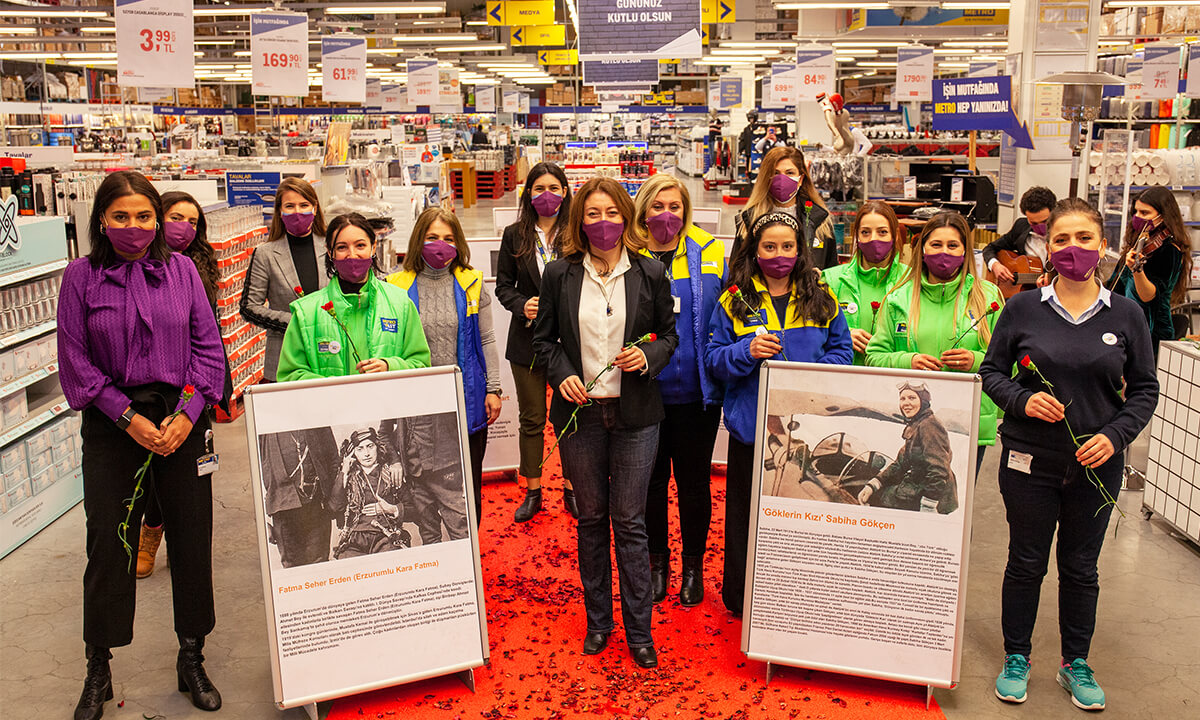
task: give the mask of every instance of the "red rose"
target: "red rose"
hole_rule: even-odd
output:
[[[740,292],[738,287],[735,283],[734,285],[729,286],[728,291],[731,295],[736,296]]]
[[[876,311],[882,306],[879,302],[871,302],[871,308]]]
[[[990,311],[993,312],[1000,310],[1000,305],[996,302],[992,302],[990,306]]]
[[[650,342],[654,342],[658,339],[656,333],[649,333],[647,337],[647,341]]]
[[[186,395],[193,395],[197,392],[193,385],[187,384],[183,389],[183,393]]]
[[[333,303],[330,301],[322,305],[322,309],[327,312],[332,313],[334,308]]]
[[[1032,360],[1027,353],[1020,361],[1020,366],[1027,368],[1032,368],[1033,364]]]
[[[293,289],[296,295],[303,295],[303,291],[301,287],[296,285]]]

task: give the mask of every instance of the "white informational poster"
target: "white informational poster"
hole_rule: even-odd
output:
[[[924,46],[906,46],[897,49],[897,68],[895,97],[901,102],[917,101],[929,103],[932,99],[932,82],[934,71],[934,57],[933,48]]]
[[[485,286],[493,297],[492,310],[498,357],[501,357],[500,368],[501,397],[502,403],[500,416],[488,429],[488,440],[483,462],[483,472],[514,471],[520,466],[519,432],[519,409],[511,363],[504,359],[510,322],[526,322],[525,318],[517,319],[495,299],[495,277],[499,242],[491,243],[471,242],[472,257],[478,267],[482,267],[489,276],[485,281]],[[478,254],[484,245],[488,245],[486,261]]]
[[[772,63],[768,78],[764,78],[763,107],[768,108],[782,109],[796,104],[796,63]]]
[[[513,90],[502,90],[502,111],[508,113],[515,113],[519,112],[520,102],[520,92]]]
[[[407,98],[407,91],[404,85],[384,86],[381,101],[383,110],[390,113],[394,113],[415,112],[415,106],[409,104]]]
[[[439,78],[437,60],[432,58],[413,58],[406,62],[407,74],[408,104],[414,106],[433,106],[437,104],[439,92],[438,88]]]
[[[559,132],[564,135],[571,135],[572,131],[572,122],[570,118],[566,118],[559,120]]]
[[[476,667],[486,663],[489,651],[460,372],[455,368],[434,368],[360,376],[330,378],[249,388],[246,394],[246,417],[268,630],[275,702],[284,709]]]
[[[1139,100],[1143,99],[1143,61],[1141,57],[1133,56],[1128,59],[1126,63],[1125,74],[1126,84],[1124,87],[1124,96],[1126,100]]]
[[[459,72],[459,68],[439,68],[439,74],[438,95],[437,106],[444,111],[455,112],[461,112],[463,108]]]
[[[292,96],[301,97],[308,95],[308,15],[301,13],[275,12],[259,12],[251,15],[251,64],[254,95]]]
[[[481,113],[491,113],[496,111],[496,103],[495,88],[492,86],[476,85],[474,90],[475,98],[475,111]]]
[[[530,111],[530,96],[523,94],[521,94],[518,99],[518,112],[522,114],[528,114]]]
[[[1070,50],[1083,51],[1087,49],[1088,27],[1090,8],[1090,0],[1037,0],[1036,5],[1037,18],[1036,23],[1036,49],[1041,50]]]
[[[1158,100],[1173,99],[1178,92],[1181,49],[1178,45],[1157,44],[1145,46],[1142,72],[1142,100]]]
[[[973,78],[980,77],[993,77],[1000,74],[999,64],[993,61],[983,62],[975,62],[973,61],[969,63],[968,76]]]
[[[613,124],[612,120],[605,120],[600,123],[599,133],[600,137],[607,138],[611,138],[613,134]]]
[[[1189,44],[1188,47],[1189,52],[1187,62],[1187,80],[1185,94],[1190,97],[1200,97],[1200,45],[1194,44]]]
[[[367,98],[366,87],[366,39],[361,37],[326,36],[322,38],[321,50],[322,70],[322,99],[327,102],[365,103]]]
[[[194,88],[194,33],[192,0],[117,0],[114,7],[118,85],[132,87]]]
[[[815,101],[821,93],[830,94],[836,92],[836,63],[832,46],[814,45],[803,45],[796,48],[796,82],[795,98],[796,104]]]
[[[753,660],[946,688],[959,681],[966,596],[966,581],[981,383],[977,376],[844,366],[766,362],[761,372],[742,650]]]
[[[378,79],[368,79],[365,84],[365,97],[364,106],[372,108],[378,108],[382,109],[383,101],[383,94],[382,81]]]
[[[710,80],[707,94],[708,100],[708,106],[710,109],[715,108],[720,108],[720,86],[719,81],[714,80]]]

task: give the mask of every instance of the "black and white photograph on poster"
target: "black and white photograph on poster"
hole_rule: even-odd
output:
[[[959,680],[975,448],[981,391],[978,376],[891,369],[767,362],[761,372],[759,409],[742,648],[750,659],[938,687],[950,687]]]
[[[263,499],[256,511],[276,703],[285,708],[477,667],[486,661],[488,650],[480,564],[465,447],[465,420],[460,371],[452,366],[253,387],[245,398],[253,486]]]
[[[841,393],[808,390],[779,390],[771,396],[766,420],[768,433],[763,468],[763,492],[770,496],[948,514],[962,507],[955,468],[956,451],[973,459],[973,448],[969,448],[971,408],[952,406],[953,392],[936,397],[930,381],[863,379],[872,386],[872,392],[849,397]]]

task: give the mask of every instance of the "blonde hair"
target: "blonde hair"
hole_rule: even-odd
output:
[[[634,200],[635,213],[633,225],[635,231],[648,240],[650,234],[646,220],[648,209],[660,193],[666,190],[674,188],[678,189],[681,195],[683,207],[683,227],[682,231],[685,235],[692,224],[692,206],[689,192],[680,180],[672,175],[665,173],[656,173],[643,183]]]
[[[977,318],[983,317],[988,311],[990,304],[984,293],[984,280],[976,274],[973,252],[969,243],[970,229],[965,219],[958,212],[938,212],[927,222],[913,247],[908,269],[899,282],[888,294],[907,283],[912,282],[912,291],[907,322],[908,326],[907,337],[910,351],[919,325],[921,281],[924,271],[924,244],[933,231],[945,227],[958,231],[964,246],[964,263],[959,272],[974,278],[966,300],[965,309]],[[991,331],[987,321],[980,321],[975,327],[982,346],[986,348],[990,342]],[[956,319],[961,314],[964,281],[959,286],[956,297],[954,314]],[[1003,306],[1003,298],[996,301]]]
[[[811,179],[801,149],[789,146],[780,146],[772,149],[765,155],[759,168],[757,178],[747,203],[747,208],[750,212],[750,226],[760,217],[775,209],[776,203],[770,195],[770,187],[772,179],[775,175],[777,166],[782,160],[790,160],[796,165],[800,173],[800,186],[796,196],[797,203],[801,203],[807,200],[824,208],[825,205]]]
[[[423,211],[416,220],[411,234],[403,265],[405,271],[420,273],[426,266],[422,253],[425,235],[434,222],[441,221],[447,224],[452,230],[457,254],[449,266],[452,271],[459,267],[471,270],[469,246],[466,241],[464,232],[456,215],[435,205]]]
[[[634,205],[626,190],[613,179],[605,177],[592,177],[573,196],[570,207],[569,220],[562,236],[560,252],[565,259],[572,262],[581,262],[590,249],[590,243],[582,228],[586,201],[594,193],[606,194],[613,199],[625,224],[625,228],[622,237],[622,243],[626,250],[635,253],[645,246],[645,239],[633,228]]]

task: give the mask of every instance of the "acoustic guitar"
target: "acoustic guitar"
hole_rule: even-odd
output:
[[[998,250],[996,257],[997,261],[1012,272],[1014,278],[1011,282],[998,279],[989,269],[987,279],[997,285],[1003,297],[1007,300],[1018,292],[1036,287],[1038,277],[1044,273],[1044,267],[1040,258],[1032,257],[1006,250]]]

